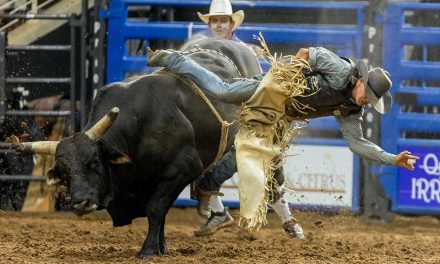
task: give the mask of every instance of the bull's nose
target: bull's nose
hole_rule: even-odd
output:
[[[80,216],[91,212],[95,210],[96,210],[97,206],[96,204],[91,202],[88,200],[83,200],[85,201],[81,201],[75,202],[72,206],[72,208],[75,213]]]
[[[86,200],[82,201],[74,202],[76,203],[72,205],[72,208],[75,210],[80,210],[84,208],[84,206],[89,202]]]

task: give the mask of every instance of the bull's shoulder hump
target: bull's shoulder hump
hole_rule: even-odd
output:
[[[180,88],[182,85],[180,78],[176,75],[165,72],[158,74],[144,75],[121,82],[117,82],[109,84],[99,90],[97,95],[97,99],[112,98],[120,98],[124,97],[133,98],[133,96],[137,98],[143,98],[146,96],[150,98],[156,96],[160,97],[166,95],[171,96],[175,95],[177,90],[181,90]]]
[[[141,76],[136,76],[130,77],[124,80],[123,81],[110,83],[105,86],[99,90],[102,93],[109,93],[116,92],[129,89],[136,84],[140,82],[147,77],[147,75],[143,75]]]
[[[110,83],[98,90],[97,94],[94,101],[97,103],[97,102],[104,101],[118,101],[126,97],[130,97],[129,93],[130,89],[130,85],[127,85],[127,83],[121,82],[116,82],[114,83]]]

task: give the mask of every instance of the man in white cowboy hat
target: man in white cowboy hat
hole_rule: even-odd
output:
[[[341,57],[322,47],[301,48],[296,55],[278,60],[260,82],[243,79],[231,84],[223,82],[218,76],[200,66],[182,53],[165,50],[159,51],[149,58],[148,64],[154,66],[163,66],[168,71],[188,77],[209,94],[227,103],[245,104],[238,120],[243,124],[235,138],[236,153],[231,153],[224,156],[230,158],[221,160],[225,171],[238,171],[240,199],[240,223],[245,227],[258,229],[266,220],[265,216],[268,199],[268,188],[265,179],[273,179],[273,174],[267,174],[265,166],[272,163],[278,157],[282,157],[283,145],[279,144],[290,141],[289,133],[290,122],[326,116],[335,116],[350,150],[365,159],[384,164],[396,166],[412,170],[418,157],[405,150],[396,155],[388,152],[364,138],[361,124],[365,106],[370,103],[377,112],[384,114],[391,108],[392,100],[390,92],[391,84],[388,72],[380,68],[369,69],[363,60],[356,64],[351,60]],[[291,229],[293,237],[298,237],[302,230]],[[289,227],[295,227],[295,219],[291,219]]]
[[[206,37],[215,37],[233,40],[245,44],[233,33],[242,23],[244,19],[244,11],[240,10],[236,12],[232,12],[232,6],[229,0],[213,0],[210,5],[209,14],[202,14],[199,12],[197,12],[198,17],[205,23],[208,25],[209,31],[203,31],[195,35],[193,38]]]

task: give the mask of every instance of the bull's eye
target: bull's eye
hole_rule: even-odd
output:
[[[60,183],[62,181],[58,178],[49,177],[47,178],[46,179],[46,185],[49,186],[49,187],[54,186]]]
[[[97,171],[98,169],[98,162],[95,160],[88,162],[87,165],[89,169],[93,171]]]

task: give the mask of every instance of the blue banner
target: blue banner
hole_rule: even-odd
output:
[[[413,155],[419,156],[420,158],[415,165],[414,171],[410,171],[405,169],[399,169],[399,197],[398,202],[399,206],[407,206],[434,209],[438,208],[440,210],[440,148],[414,147],[410,147],[409,149]]]

